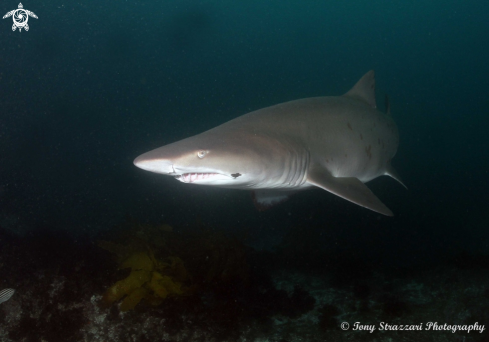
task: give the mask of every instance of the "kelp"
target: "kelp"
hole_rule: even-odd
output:
[[[169,296],[178,296],[190,293],[191,287],[185,287],[183,284],[189,280],[189,276],[181,259],[174,256],[165,258],[164,260],[157,260],[149,247],[146,251],[135,251],[130,247],[104,241],[100,241],[99,246],[114,253],[123,260],[118,269],[130,269],[130,274],[124,279],[118,281],[107,290],[103,296],[102,301],[105,306],[109,306],[123,298],[120,308],[122,312],[133,309],[142,299],[146,299],[151,305],[158,305],[163,300]]]
[[[149,305],[160,305],[167,297],[189,296],[204,288],[237,280],[246,282],[248,274],[248,266],[246,262],[245,248],[240,242],[208,229],[201,229],[197,232],[185,234],[175,234],[170,225],[144,225],[132,223],[121,234],[118,242],[106,241],[99,241],[98,246],[112,253],[119,265],[119,269],[130,269],[130,273],[127,277],[116,282],[103,295],[102,302],[103,306],[109,306],[122,299],[120,306],[120,311],[127,311],[132,309],[144,299]]]

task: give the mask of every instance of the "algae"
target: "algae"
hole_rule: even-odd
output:
[[[206,229],[184,235],[175,233],[172,227],[166,224],[160,225],[154,225],[131,223],[122,231],[118,242],[106,241],[99,241],[98,246],[112,253],[119,265],[119,269],[130,269],[130,274],[124,279],[118,281],[109,288],[103,296],[102,301],[103,306],[109,306],[122,299],[119,310],[126,311],[133,309],[143,300],[150,305],[159,305],[169,297],[188,296],[210,286],[222,285],[235,280],[246,282],[248,275],[248,267],[245,256],[245,250],[243,245],[235,239],[231,239]]]
[[[146,299],[151,305],[157,305],[161,303],[161,300],[173,295],[184,295],[188,291],[182,283],[188,280],[188,275],[182,260],[177,257],[170,257],[165,260],[157,260],[149,248],[147,251],[141,251],[130,254],[120,265],[119,269],[131,269],[130,275],[123,279],[118,281],[107,290],[103,296],[102,301],[105,306],[109,306],[123,298],[120,308],[121,311],[127,311],[133,309],[141,300]],[[107,242],[103,242],[98,245],[106,249],[120,251],[124,250],[123,246],[118,246]]]

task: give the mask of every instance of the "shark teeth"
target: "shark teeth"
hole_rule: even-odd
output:
[[[208,179],[220,174],[217,173],[185,173],[176,178],[185,183],[194,183],[192,182]]]

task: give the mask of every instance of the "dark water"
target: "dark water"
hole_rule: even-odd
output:
[[[19,235],[44,229],[68,231],[71,235],[95,235],[131,217],[143,222],[163,222],[182,227],[196,220],[229,231],[247,231],[252,245],[270,249],[287,229],[298,226],[318,232],[324,248],[339,248],[390,263],[417,263],[441,259],[460,251],[487,253],[489,240],[487,204],[489,200],[487,134],[489,107],[488,23],[489,3],[482,1],[249,1],[140,1],[26,2],[23,7],[36,13],[40,19],[29,18],[30,31],[11,32],[12,19],[4,19],[1,26],[0,75],[1,94],[0,149],[0,227]],[[296,98],[343,94],[369,69],[376,70],[378,103],[387,92],[391,99],[393,115],[399,127],[401,142],[394,164],[408,186],[408,192],[386,176],[371,182],[369,186],[397,215],[393,218],[382,217],[319,190],[306,191],[268,212],[257,213],[247,192],[185,185],[172,179],[138,170],[131,162],[139,153],[201,132],[252,110]],[[4,13],[17,7],[17,3],[3,3]]]
[[[355,340],[337,329],[341,320],[379,323],[383,319],[466,324],[489,323],[487,278],[489,243],[489,161],[488,157],[489,89],[489,2],[468,0],[281,1],[259,0],[232,1],[86,1],[79,2],[47,1],[22,3],[39,18],[29,18],[29,32],[12,32],[12,17],[0,22],[0,288],[15,287],[16,295],[0,309],[0,341],[72,340],[113,341],[137,341],[162,340],[165,333],[203,331],[208,341],[236,341],[238,337],[277,336],[270,341],[294,341]],[[189,185],[135,168],[133,161],[138,154],[198,133],[253,110],[298,98],[344,94],[367,70],[376,69],[377,104],[389,93],[393,116],[400,130],[400,147],[393,163],[410,190],[385,176],[367,184],[396,215],[389,219],[320,190],[303,191],[270,211],[257,212],[248,192]],[[166,301],[157,309],[138,309],[136,314],[121,316],[116,309],[100,309],[97,302],[111,285],[123,278],[116,265],[94,242],[103,237],[117,235],[117,226],[129,222],[171,225],[182,234],[178,243],[185,254],[186,232],[199,225],[247,239],[250,277],[256,285],[245,290],[218,282],[189,300]],[[312,311],[319,319],[303,330],[291,328],[298,340],[280,332],[276,314],[294,319]],[[486,335],[455,335],[448,332],[446,341],[485,341]],[[384,335],[388,338],[439,341],[430,335]],[[18,7],[16,1],[1,3],[4,14]],[[120,329],[120,340],[101,333]],[[316,328],[326,335],[314,340]],[[371,334],[356,335],[363,342]],[[382,270],[394,268],[394,276]],[[232,243],[226,253],[234,253]]]

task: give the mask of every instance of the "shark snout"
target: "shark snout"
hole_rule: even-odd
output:
[[[137,157],[133,162],[135,166],[144,170],[156,173],[165,174],[170,174],[175,172],[173,166],[173,162],[169,160],[161,159],[149,158],[144,154]]]

